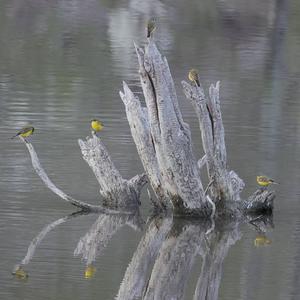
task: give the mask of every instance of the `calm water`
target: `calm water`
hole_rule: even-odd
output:
[[[221,80],[221,97],[230,167],[238,172],[246,183],[245,198],[256,188],[255,175],[260,173],[270,175],[279,181],[274,216],[274,228],[266,233],[272,244],[255,248],[254,239],[258,235],[253,226],[243,225],[224,260],[218,299],[300,299],[300,185],[300,159],[298,155],[300,148],[300,5],[298,0],[237,1],[233,0],[171,1],[108,1],[104,0],[72,1],[26,1],[0,1],[0,204],[0,299],[114,299],[117,295],[128,265],[141,239],[152,227],[135,230],[127,219],[110,220],[118,229],[106,243],[99,244],[96,259],[92,261],[96,272],[92,278],[85,279],[86,260],[73,255],[78,243],[93,227],[105,228],[105,217],[98,219],[98,215],[87,215],[70,218],[47,234],[35,251],[33,259],[24,267],[29,274],[28,280],[19,280],[11,276],[12,268],[23,259],[31,241],[47,225],[72,213],[74,209],[62,201],[46,188],[34,172],[27,151],[19,141],[8,139],[20,128],[30,123],[37,129],[32,141],[48,174],[59,187],[76,198],[92,203],[99,203],[98,185],[90,169],[81,157],[76,139],[89,135],[89,120],[97,116],[105,125],[103,139],[121,173],[128,178],[142,171],[126,118],[123,105],[118,94],[124,79],[136,90],[140,89],[133,43],[144,44],[144,24],[149,17],[157,16],[159,24],[156,34],[157,42],[163,54],[167,56],[175,81],[184,118],[190,124],[197,156],[202,154],[198,124],[194,111],[183,95],[179,84],[191,67],[199,68],[202,83],[208,88],[209,83]],[[177,272],[174,277],[182,275],[186,299],[192,299],[201,270],[202,261],[195,246],[191,245],[181,253],[177,247],[188,234],[203,232],[200,225],[190,224],[183,225],[179,222],[168,235],[161,251],[181,257],[192,256],[187,273]],[[167,284],[168,275],[156,265],[160,275],[148,282],[155,288],[164,283],[167,290],[176,290],[171,281]],[[143,195],[142,213],[146,221],[149,208],[148,199]],[[157,231],[164,228],[158,220]]]

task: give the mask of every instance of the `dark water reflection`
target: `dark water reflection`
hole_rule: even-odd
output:
[[[71,208],[62,202],[43,186],[31,167],[29,158],[22,144],[8,139],[19,128],[29,123],[35,126],[34,144],[49,177],[62,189],[76,198],[92,203],[98,203],[98,185],[90,170],[80,156],[77,139],[88,135],[88,121],[95,116],[101,118],[105,125],[103,139],[122,175],[128,179],[142,170],[129,130],[123,105],[118,95],[122,80],[126,80],[138,93],[137,63],[132,43],[133,39],[140,44],[144,43],[144,25],[149,16],[157,16],[159,24],[156,34],[161,51],[167,56],[175,82],[184,119],[190,124],[196,155],[202,155],[199,130],[195,114],[181,92],[180,82],[192,66],[198,68],[204,86],[221,79],[221,95],[230,167],[237,171],[246,183],[245,196],[255,189],[255,175],[263,172],[279,181],[274,219],[275,229],[268,234],[271,244],[258,247],[253,246],[257,232],[248,226],[242,227],[243,237],[232,245],[223,263],[222,280],[218,291],[220,299],[298,299],[300,282],[298,274],[300,269],[299,195],[300,165],[299,155],[300,111],[300,39],[299,28],[300,4],[295,0],[237,1],[233,0],[141,1],[133,0],[111,1],[57,1],[15,0],[0,2],[0,204],[0,299],[81,299],[88,298],[111,299],[116,296],[128,265],[144,233],[124,226],[114,234],[107,246],[95,262],[96,272],[91,281],[84,278],[85,266],[73,253],[80,237],[84,236],[97,216],[83,216],[69,220],[50,232],[40,245],[28,267],[30,276],[27,282],[13,280],[10,274],[13,267],[24,255],[30,241],[48,223],[70,213]],[[198,255],[191,265],[190,278],[186,285],[186,299],[192,299],[202,265]],[[142,214],[147,216],[149,206],[147,196],[142,201]],[[148,286],[159,284],[153,277]]]
[[[192,295],[194,299],[217,299],[222,276],[223,263],[229,249],[241,238],[241,234],[238,222],[232,221],[216,224],[210,221],[175,219],[171,216],[154,216],[149,219],[140,241],[125,272],[115,299],[183,299]],[[120,215],[110,215],[100,214],[94,223],[84,235],[80,238],[74,251],[74,256],[81,257],[86,270],[80,275],[89,281],[99,275],[95,272],[104,272],[101,264],[96,268],[98,256],[105,255],[105,251],[115,234],[127,225],[136,230],[141,230],[144,223],[138,211],[132,214]],[[31,242],[24,258],[14,268],[15,277],[27,283],[35,274],[28,274],[29,265],[35,254],[39,245],[45,240],[47,235],[58,226],[76,217],[80,217],[83,213],[78,212],[66,216],[48,224]],[[269,245],[271,241],[266,237],[268,226],[272,225],[271,220],[266,217],[260,217],[253,220],[250,224],[258,234],[254,242],[256,247]],[[188,283],[191,279],[191,272],[198,257],[202,257],[202,266],[196,286],[192,289],[187,290]],[[117,287],[118,283],[111,277],[112,286]],[[90,291],[86,291],[89,296]]]

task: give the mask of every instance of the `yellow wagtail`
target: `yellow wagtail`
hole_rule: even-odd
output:
[[[102,130],[104,126],[103,126],[102,122],[98,121],[100,120],[94,119],[91,122],[91,127],[94,132],[94,133],[98,132]]]
[[[191,69],[188,74],[188,76],[189,80],[193,82],[198,86],[200,86],[200,84],[198,75],[198,71],[195,69]]]
[[[17,134],[12,137],[12,139],[18,136],[22,136],[20,137],[24,138],[28,137],[33,134],[34,130],[34,127],[26,127],[22,129],[17,133]]]
[[[155,18],[150,18],[152,19],[148,20],[147,25],[147,38],[150,38],[151,37],[153,32],[155,31],[156,27],[156,22]]]
[[[275,180],[269,178],[266,176],[257,176],[256,179],[258,184],[261,186],[265,187],[270,185],[271,184],[278,184],[278,183],[274,181]]]

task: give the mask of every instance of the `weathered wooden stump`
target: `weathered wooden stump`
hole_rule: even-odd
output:
[[[139,74],[146,105],[144,108],[139,99],[124,82],[120,96],[125,106],[127,116],[133,139],[135,143],[146,174],[137,175],[129,180],[124,179],[114,165],[101,139],[94,134],[85,140],[78,141],[84,159],[93,171],[100,186],[100,193],[103,197],[103,205],[95,206],[75,199],[67,195],[53,184],[41,166],[31,143],[25,143],[30,153],[33,165],[37,173],[48,187],[63,199],[82,209],[112,213],[129,210],[136,209],[140,203],[139,199],[141,190],[148,179],[156,196],[154,203],[161,210],[166,210],[171,206],[175,215],[203,216],[213,218],[219,216],[231,216],[240,217],[246,213],[258,213],[271,212],[273,207],[274,192],[266,190],[258,190],[246,200],[241,199],[240,194],[245,184],[235,171],[228,169],[225,139],[225,133],[222,120],[219,82],[211,85],[207,97],[200,84],[182,82],[184,94],[190,100],[199,120],[203,148],[205,155],[199,160],[194,156],[190,129],[188,124],[184,122],[179,106],[174,84],[166,57],[162,57],[151,36],[144,50],[135,45],[139,66]],[[205,164],[209,183],[205,190],[200,176]]]

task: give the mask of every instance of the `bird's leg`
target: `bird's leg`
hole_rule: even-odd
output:
[[[18,136],[21,140],[22,141],[27,144],[28,144],[28,140],[27,142],[26,138],[24,138],[20,135]]]

